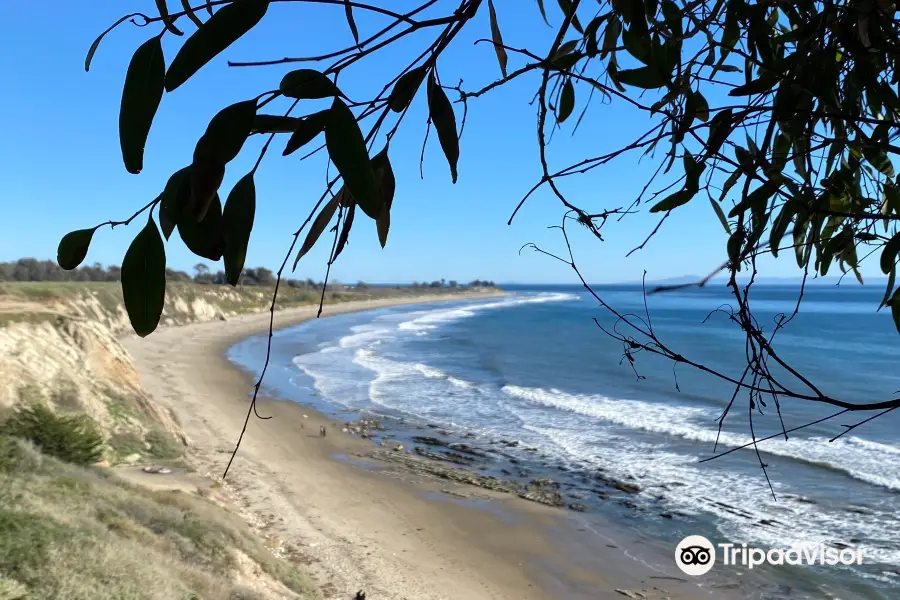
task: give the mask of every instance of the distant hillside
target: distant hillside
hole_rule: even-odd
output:
[[[30,258],[23,258],[13,262],[0,263],[0,282],[113,282],[121,280],[121,268],[115,265],[104,267],[98,263],[91,266],[85,266],[69,271],[63,270],[55,261]],[[225,271],[212,272],[206,264],[198,263],[194,268],[194,276],[182,271],[167,269],[167,280],[174,282],[187,283],[191,282],[206,285],[226,285]],[[239,286],[274,286],[276,282],[276,274],[267,268],[258,267],[244,269],[239,282]],[[426,288],[449,288],[496,287],[493,281],[481,280],[477,279],[467,283],[441,279],[428,282],[414,282],[408,286],[419,289]],[[321,289],[323,284],[312,279],[303,280],[287,278],[281,281],[287,287],[305,289]],[[342,290],[351,287],[370,287],[363,281],[350,286],[336,282],[330,282],[328,289]],[[371,287],[406,287],[407,285],[380,285]]]
[[[842,277],[838,276],[816,277],[811,275],[806,281],[806,286],[825,286],[848,285],[859,286],[853,274]],[[754,280],[756,285],[777,286],[798,286],[803,282],[802,277],[758,277]],[[646,281],[648,286],[671,285],[681,285],[693,283],[702,280],[703,276],[681,276],[669,278]],[[869,286],[884,286],[888,279],[880,275],[876,277],[863,277],[864,285]],[[725,285],[728,279],[727,274],[717,276],[707,283],[707,286],[714,286]],[[746,282],[749,278],[744,274],[738,274],[738,282]],[[630,284],[640,285],[639,281]]]

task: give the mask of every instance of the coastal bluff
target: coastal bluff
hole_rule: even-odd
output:
[[[131,358],[121,343],[123,337],[132,335],[119,282],[0,282],[0,403],[0,411],[35,400],[45,401],[55,410],[84,413],[97,423],[108,442],[107,458],[111,463],[136,462],[142,458],[161,458],[180,453],[172,445],[187,446],[189,442],[171,411],[162,407],[143,389]],[[160,326],[169,327],[216,320],[224,321],[239,315],[268,311],[271,304],[273,288],[266,286],[243,286],[205,285],[182,282],[169,282]],[[326,304],[389,298],[427,298],[438,293],[446,294],[449,290],[428,290],[405,287],[360,287],[340,286],[325,293]],[[319,303],[320,291],[283,286],[279,291],[277,308],[282,309]]]

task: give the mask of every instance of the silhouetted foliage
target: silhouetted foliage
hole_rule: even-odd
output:
[[[324,236],[331,247],[324,279],[354,230],[374,225],[381,247],[387,243],[396,184],[388,150],[405,161],[425,156],[389,145],[414,102],[428,111],[423,137],[441,145],[452,183],[457,181],[467,112],[480,96],[513,82],[536,107],[536,147],[540,168],[508,220],[539,190],[560,201],[562,252],[534,249],[570,268],[617,325],[603,330],[620,344],[631,368],[639,352],[655,354],[719,378],[746,395],[751,414],[762,410],[764,395],[776,406],[787,397],[833,405],[847,412],[900,409],[900,398],[891,390],[889,400],[855,402],[830,397],[774,351],[776,335],[793,319],[783,314],[769,332],[755,317],[750,306],[759,257],[787,250],[804,276],[826,274],[833,263],[862,282],[859,264],[875,253],[889,281],[879,307],[890,306],[895,326],[900,330],[900,288],[894,285],[900,246],[900,185],[891,158],[898,153],[900,23],[893,0],[773,2],[769,0],[561,0],[551,10],[544,1],[515,3],[514,10],[546,21],[549,34],[518,36],[512,19],[484,0],[431,0],[414,3],[404,15],[396,12],[395,2],[372,0],[352,7],[388,22],[361,32],[353,21],[354,44],[336,43],[321,55],[228,63],[236,68],[303,63],[252,98],[220,109],[194,148],[191,164],[176,172],[160,195],[127,219],[69,233],[60,243],[58,263],[72,269],[85,259],[94,232],[103,225],[119,226],[147,213],[149,220],[128,251],[155,259],[165,250],[151,218],[155,207],[166,239],[176,227],[198,256],[223,256],[230,284],[237,283],[251,233],[256,202],[254,178],[276,135],[286,138],[285,155],[320,140],[307,157],[325,151],[330,161],[326,188],[296,231],[278,278],[293,255],[295,265]],[[574,223],[602,242],[601,228],[640,212],[659,215],[656,226],[632,252],[645,248],[672,212],[691,202],[706,202],[722,227],[722,265],[692,286],[704,287],[719,271],[727,270],[731,321],[744,333],[747,368],[738,380],[669,347],[656,335],[649,316],[620,312],[581,278],[567,228]],[[266,18],[270,0],[219,0],[206,4],[211,16],[189,28],[190,10],[161,15],[130,14],[130,23],[154,30],[135,53],[126,75],[119,119],[125,169],[138,173],[159,102]],[[572,178],[596,173],[614,162],[641,158],[656,168],[632,198],[585,208],[567,190]],[[575,133],[587,112],[614,103],[622,107],[616,119],[632,118],[643,130],[630,141],[608,147],[607,119],[597,119],[581,154],[561,164],[551,156],[551,134],[559,128]],[[496,54],[500,79],[472,84],[470,60],[453,65],[442,58],[463,32],[475,29],[486,54]],[[267,136],[254,167],[229,193],[223,208],[219,190],[227,166],[253,134]],[[403,58],[371,87],[353,86],[352,103],[340,88],[374,56]],[[160,36],[172,49],[175,21],[189,30],[166,67]],[[392,51],[413,36],[431,38],[421,54]],[[165,277],[157,277],[145,293],[156,298],[165,291]],[[124,278],[142,289],[147,277]],[[86,69],[104,34],[90,47]],[[323,100],[329,108],[311,107],[309,100]],[[750,282],[736,281],[742,270]]]

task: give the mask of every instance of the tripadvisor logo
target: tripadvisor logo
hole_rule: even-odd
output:
[[[697,576],[705,574],[711,570],[715,563],[715,550],[713,545],[709,540],[702,536],[696,535],[692,535],[685,538],[677,545],[675,553],[675,558],[677,566],[685,573],[692,576]]]
[[[716,562],[716,547],[719,547],[721,563],[726,566],[742,566],[752,569],[763,564],[776,565],[814,565],[833,566],[838,564],[849,565],[862,565],[864,548],[841,547],[843,548],[828,547],[823,544],[813,544],[799,545],[789,548],[774,548],[767,551],[760,548],[750,547],[746,544],[722,543],[715,545],[703,536],[692,535],[683,539],[677,546],[675,552],[675,560],[678,567],[686,574],[693,576],[703,575],[710,571]]]

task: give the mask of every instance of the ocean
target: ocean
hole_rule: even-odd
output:
[[[392,423],[390,436],[407,440],[427,425],[486,450],[503,445],[487,472],[523,480],[550,475],[590,510],[578,518],[614,519],[672,547],[687,534],[767,549],[803,544],[863,549],[863,565],[764,566],[753,570],[760,585],[748,598],[897,598],[900,587],[900,410],[876,419],[829,443],[844,428],[870,415],[849,414],[758,444],[759,455],[750,447],[704,463],[704,457],[751,442],[750,423],[758,438],[812,421],[837,411],[809,401],[783,399],[780,414],[771,400],[751,412],[746,395],[739,396],[720,434],[717,421],[734,390],[728,383],[648,354],[636,353],[633,371],[621,344],[604,334],[595,322],[610,328],[616,324],[582,288],[569,286],[509,286],[507,297],[427,305],[413,305],[329,317],[277,332],[264,390],[348,420],[362,412],[382,415]],[[775,339],[776,352],[831,397],[860,402],[890,399],[900,391],[900,339],[888,310],[876,311],[883,290],[853,283],[838,287],[808,286],[799,315]],[[722,308],[732,303],[723,284],[703,289],[689,289],[648,297],[650,317],[660,340],[679,353],[738,379],[746,366],[744,336]],[[787,286],[756,286],[752,306],[763,329],[770,332],[778,313],[792,313],[798,290]],[[639,286],[597,286],[603,299],[622,313],[644,314],[644,299]],[[242,341],[228,351],[232,362],[258,373],[266,352],[264,335]],[[640,494],[596,495],[583,483],[597,474],[639,486]],[[729,581],[728,565],[714,570],[721,581]],[[772,489],[759,463],[763,459]]]

